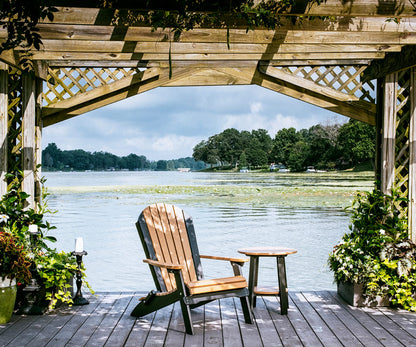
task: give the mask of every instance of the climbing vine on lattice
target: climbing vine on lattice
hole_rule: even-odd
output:
[[[22,169],[22,83],[21,72],[14,68],[9,68],[8,89],[8,115],[9,119],[8,124],[9,131],[8,132],[8,172],[12,174],[17,178],[19,173]],[[9,179],[8,184],[12,184],[12,179]]]
[[[410,69],[398,73],[398,81],[396,105],[396,129],[395,152],[395,187],[400,194],[400,196],[407,199],[409,195],[409,157],[410,159],[409,142],[410,110],[411,112],[409,95],[410,89]],[[399,203],[402,211],[402,215],[406,215],[408,204],[406,200]]]

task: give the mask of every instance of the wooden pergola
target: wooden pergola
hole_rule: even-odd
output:
[[[40,50],[32,50],[29,57],[37,75],[20,73],[19,60],[28,54],[20,47],[0,54],[0,117],[1,163],[0,195],[7,191],[9,182],[5,178],[6,172],[23,171],[24,176],[22,189],[31,195],[32,205],[40,196],[39,172],[36,168],[41,161],[41,146],[42,128],[158,87],[225,85],[258,85],[377,127],[377,146],[376,175],[385,193],[397,188],[410,201],[401,206],[404,213],[408,213],[412,238],[416,242],[416,140],[416,69],[416,12],[414,0],[360,0],[352,1],[328,0],[319,5],[315,2],[298,1],[288,14],[279,15],[283,24],[276,30],[257,29],[246,32],[246,28],[221,29],[210,27],[202,27],[183,32],[179,38],[174,38],[169,30],[154,30],[143,25],[123,26],[112,25],[114,10],[88,7],[88,0],[75,7],[59,7],[52,22],[45,20],[37,25],[43,44]],[[0,41],[7,38],[7,31],[0,28]]]

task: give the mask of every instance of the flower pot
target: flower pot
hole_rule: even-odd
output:
[[[337,292],[340,297],[350,305],[360,307],[364,306],[369,307],[374,307],[378,306],[380,307],[385,306],[389,306],[390,302],[388,297],[381,297],[379,296],[373,299],[368,298],[363,295],[364,289],[364,283],[359,283],[337,282]]]
[[[7,278],[0,278],[0,324],[6,323],[10,321],[13,311],[15,303],[17,289],[15,280],[11,280]]]

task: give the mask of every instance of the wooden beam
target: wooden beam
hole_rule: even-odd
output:
[[[252,68],[217,68],[216,70],[221,71],[235,77],[241,84],[244,79],[248,85],[255,84],[277,92],[320,107],[339,114],[371,124],[375,124],[375,105],[368,103],[363,104],[367,106],[362,109],[363,102],[357,103],[344,102],[334,99],[329,100],[327,97],[323,97],[318,93],[311,92],[304,88],[280,81],[277,79],[271,76],[260,73],[256,67]]]
[[[388,53],[384,59],[380,61],[373,61],[370,65],[364,72],[362,80],[365,82],[373,79],[380,78],[392,73],[407,69],[411,67],[416,66],[416,46],[404,46],[401,52],[393,53]]]
[[[260,64],[259,69],[260,72],[273,77],[279,80],[299,86],[308,90],[322,95],[328,97],[328,99],[335,99],[340,101],[347,102],[360,101],[360,99],[354,95],[350,95],[322,85],[316,83],[310,80],[294,75],[285,72],[278,68],[271,66],[261,66]]]
[[[22,103],[22,112],[23,116],[22,121],[22,166],[23,171],[22,190],[30,195],[27,200],[29,208],[35,208],[35,180],[34,176],[35,166],[35,152],[36,144],[35,133],[36,111],[36,101],[35,88],[36,84],[34,78],[29,74],[25,74],[22,76],[23,80]]]
[[[50,67],[99,68],[150,68],[155,67],[168,68],[169,64],[167,60],[161,61],[143,61],[139,62],[135,61],[117,61],[79,60],[64,60],[60,61],[52,60],[48,62]],[[311,59],[305,60],[272,60],[266,62],[271,66],[319,66],[358,65],[364,65],[368,66],[371,60],[363,59],[339,59],[333,60]],[[218,66],[242,68],[258,64],[258,62],[254,60],[248,61],[242,60],[214,61],[173,61],[171,66],[178,68],[202,68],[204,69]]]
[[[64,109],[70,109],[75,108],[80,105],[84,105],[103,96],[128,88],[137,84],[158,78],[160,74],[160,70],[157,68],[152,68],[121,79],[112,83],[106,84],[85,92],[76,95],[70,98],[56,102],[44,107],[42,111],[42,119],[49,116]]]
[[[0,53],[0,61],[4,63],[15,67],[19,65],[20,58],[19,57],[19,53],[16,51],[11,50],[7,50]]]
[[[238,77],[235,75],[231,75],[221,69],[217,68],[208,68],[203,69],[199,69],[195,72],[181,79],[177,79],[177,80],[166,83],[164,87],[192,86],[215,86],[238,85],[247,85],[247,79],[243,77]],[[250,67],[245,67],[239,69],[251,71],[255,70],[255,66]]]
[[[409,236],[412,241],[416,244],[416,68],[411,68],[410,85],[410,114],[409,137],[409,144],[410,142],[409,151],[410,156],[409,161],[409,194],[408,198],[409,200],[408,209],[409,231]]]
[[[386,194],[390,194],[394,183],[395,159],[395,146],[396,124],[396,112],[397,94],[396,96],[398,79],[397,73],[386,75],[384,83],[383,114],[382,145],[382,164],[381,187],[382,192]]]
[[[68,100],[61,101],[48,107],[43,107],[42,114],[43,124],[45,127],[113,103],[164,85],[169,82],[172,82],[196,72],[194,69],[185,69],[174,69],[172,77],[169,78],[169,69],[153,69],[145,74],[139,73],[138,75],[147,76],[142,77],[133,75],[130,84],[125,82],[129,80],[126,76],[126,81],[122,80],[97,88],[91,91],[80,94]],[[153,77],[148,77],[153,74]]]
[[[324,44],[363,44],[396,45],[415,44],[416,40],[414,30],[405,32],[393,31],[386,32],[381,30],[368,32],[362,31],[306,30],[299,27],[289,30],[256,30],[247,32],[243,29],[229,29],[229,43],[249,43],[268,44],[273,43]],[[127,31],[121,35],[115,35],[116,27],[110,26],[92,26],[57,24],[39,24],[39,33],[44,40],[62,40],[62,45],[66,41],[76,40],[93,41],[127,41],[125,49],[130,49],[129,42],[165,42],[174,41],[169,36],[169,32],[158,29],[154,31],[147,27],[129,27]],[[182,33],[177,42],[202,43],[227,43],[227,29],[193,29]],[[7,39],[7,31],[0,28],[0,39]]]
[[[89,53],[79,52],[50,52],[52,51],[40,52],[34,52],[33,57],[34,60],[51,60],[55,61],[64,60],[70,60],[85,61],[89,60],[114,61],[126,61],[130,60],[137,61],[167,61],[170,59],[173,61],[203,61],[252,60],[256,61],[261,60],[284,60],[288,61],[297,60],[334,60],[341,59],[346,60],[350,59],[353,60],[362,59],[366,60],[375,59],[381,59],[385,57],[385,52],[350,52],[347,56],[346,52],[338,53],[260,53],[256,54],[252,53],[243,53],[239,54],[231,53],[225,53],[221,54],[211,53],[196,54],[192,53],[184,54],[171,53],[170,57],[168,52],[162,54],[142,53],[144,54],[132,53],[107,53],[93,52]]]
[[[333,17],[340,16],[363,17],[361,16],[388,17],[392,17],[397,15],[403,18],[413,17],[414,13],[414,9],[410,1],[402,1],[388,0],[381,3],[376,0],[359,0],[348,2],[340,0],[328,0],[319,4],[315,2],[312,4],[304,0],[296,1],[296,6],[292,11],[291,16],[297,15],[322,16],[329,16]],[[96,8],[96,2],[91,3],[89,7],[86,1],[82,3],[83,7],[68,7],[66,0],[62,6],[58,8],[58,12],[54,13],[54,22],[59,23],[82,24],[110,24],[115,10],[110,8],[104,9]],[[129,7],[134,7],[130,0]],[[44,22],[49,22],[46,18]]]
[[[284,87],[289,88],[291,96],[306,101],[318,106],[370,124],[375,126],[375,105],[355,97],[317,84],[313,82],[300,77],[287,74],[274,67],[259,66],[260,72],[269,77],[277,84]],[[266,79],[270,82],[270,78]],[[263,80],[261,84],[265,83]]]
[[[8,155],[7,157],[8,149],[8,145],[7,147],[8,139],[8,65],[0,62],[0,199],[7,191],[6,173],[8,172]]]
[[[41,169],[42,159],[42,138],[43,122],[41,116],[42,94],[43,81],[40,79],[36,79],[36,108],[35,131],[35,161],[34,165],[36,170],[34,180],[35,178],[35,200],[36,206],[42,202],[42,173]]]
[[[59,40],[49,40],[45,39],[39,52],[60,52],[109,53],[137,53],[166,54],[170,50],[176,54],[204,54],[208,53],[225,54],[243,54],[252,53],[261,54],[269,52],[278,53],[334,53],[369,52],[373,53],[380,52],[400,52],[403,45],[369,44],[363,44],[359,43],[346,45],[342,44],[328,44],[324,43],[314,44],[272,43],[268,44],[264,43],[231,43],[229,49],[226,42],[193,42],[136,42],[128,41],[128,45],[123,41],[100,41],[68,40],[63,41]]]

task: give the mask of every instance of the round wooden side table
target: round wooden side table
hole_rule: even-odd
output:
[[[248,285],[249,293],[249,300],[251,307],[251,309],[256,306],[256,296],[271,295],[278,295],[280,300],[281,314],[287,314],[289,304],[288,300],[287,283],[285,263],[285,258],[287,255],[297,253],[297,250],[291,248],[266,246],[264,247],[251,247],[238,249],[238,252],[250,257],[249,281]],[[276,257],[277,261],[278,287],[268,288],[257,287],[258,277],[259,257]]]

